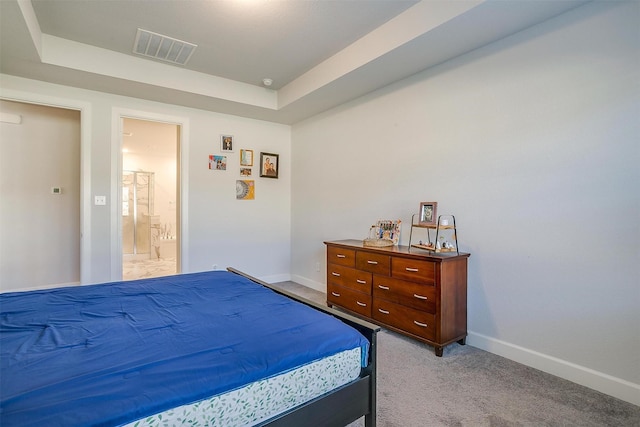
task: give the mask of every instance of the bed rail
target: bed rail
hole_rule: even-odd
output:
[[[354,381],[265,422],[260,426],[281,427],[308,425],[309,421],[313,419],[314,425],[332,427],[342,427],[364,416],[366,427],[376,427],[376,411],[377,335],[381,327],[351,315],[296,295],[288,291],[277,288],[263,281],[229,266],[228,271],[239,275],[292,299],[335,317],[344,323],[356,329],[366,337],[370,344],[369,359],[367,367],[362,369],[360,377]]]

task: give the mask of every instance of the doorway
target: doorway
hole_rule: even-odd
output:
[[[0,123],[0,191],[2,202],[0,206],[0,291],[26,290],[46,287],[79,284],[81,279],[81,115],[79,110],[1,99],[0,104],[2,115]]]
[[[178,162],[180,126],[176,124],[122,117],[122,128],[121,198],[122,256],[122,280],[130,280],[170,275],[179,273],[179,251],[180,231],[178,218],[179,206],[179,185]]]

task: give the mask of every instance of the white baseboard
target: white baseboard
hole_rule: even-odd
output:
[[[292,275],[290,280],[294,282],[305,286],[320,292],[326,293],[326,286],[324,283],[316,282],[301,276],[296,275]]]
[[[467,344],[514,361],[598,391],[636,405],[640,406],[640,385],[560,359],[474,332],[468,331]]]
[[[270,284],[287,281],[291,281],[294,279],[292,279],[290,274],[277,274],[279,275],[274,275],[258,277],[258,279]]]
[[[52,284],[44,285],[31,287],[11,289],[0,289],[0,293],[16,292],[20,292],[40,290],[45,290],[63,287],[77,286],[82,284],[79,282],[66,282],[68,283]]]
[[[560,359],[503,341],[477,333],[469,330],[467,338],[467,344],[556,376],[584,386],[636,405],[640,406],[640,385]],[[292,275],[290,280],[318,291],[326,293],[326,287],[324,283],[319,283],[298,275]]]

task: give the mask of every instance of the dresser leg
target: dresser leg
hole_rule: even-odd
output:
[[[443,347],[435,347],[435,355],[438,357],[442,357],[443,355]]]

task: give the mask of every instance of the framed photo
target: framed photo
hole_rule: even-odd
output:
[[[234,139],[232,135],[221,135],[221,151],[224,152],[232,152],[234,151],[233,146],[234,141],[232,140]]]
[[[236,200],[255,200],[255,186],[253,180],[236,180]]]
[[[247,177],[252,175],[252,169],[250,168],[240,168],[240,175],[244,177]]]
[[[266,153],[260,152],[260,177],[278,178],[279,166],[279,155],[271,153]]]
[[[419,225],[435,225],[437,218],[437,202],[423,202],[420,204],[419,219]]]
[[[227,162],[227,156],[211,155],[209,157],[209,169],[212,170],[226,170]]]
[[[253,166],[253,150],[240,149],[240,165],[243,166]]]

